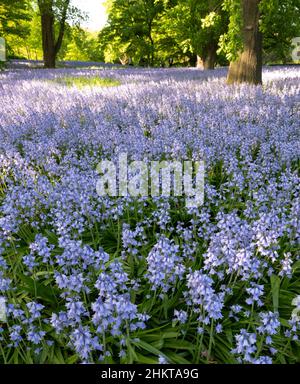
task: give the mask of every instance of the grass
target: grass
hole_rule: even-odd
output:
[[[89,87],[109,87],[118,86],[122,83],[120,81],[115,79],[109,78],[103,78],[95,76],[93,77],[64,77],[51,80],[62,85],[69,86],[67,87],[72,87],[74,86],[78,88]]]

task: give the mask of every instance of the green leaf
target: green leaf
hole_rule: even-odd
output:
[[[132,361],[138,361],[138,360],[135,350],[132,345],[130,341],[127,338],[126,344],[128,353],[128,357],[129,359],[128,363],[131,364],[134,362]]]
[[[75,354],[67,358],[66,363],[69,364],[73,364],[77,363],[79,359],[78,355]]]
[[[20,278],[24,284],[24,285],[21,286],[21,290],[22,289],[29,293],[34,297],[39,298],[49,303],[53,304],[57,303],[57,297],[59,294],[58,290],[56,290],[52,287],[51,286],[47,286],[27,276],[22,275],[20,274]]]
[[[272,275],[270,279],[271,281],[271,287],[273,302],[273,306],[274,312],[278,312],[279,302],[279,295],[281,280],[277,275]]]
[[[191,350],[191,351],[195,349],[195,346],[191,343],[187,341],[181,340],[175,340],[173,341],[169,341],[165,342],[164,347],[166,348],[182,350]]]
[[[294,263],[292,268],[293,270],[294,273],[297,269],[300,269],[300,260],[298,260],[298,261]]]
[[[145,356],[139,353],[136,353],[137,358],[137,362],[141,364],[157,364],[158,361],[157,358],[156,358]]]
[[[169,361],[176,364],[190,364],[191,362],[180,355],[173,352],[168,352],[167,356],[166,356]]]
[[[161,355],[163,355],[160,350],[159,350],[153,346],[141,340],[134,343],[134,344],[139,347],[143,349],[148,352],[158,356]]]
[[[53,358],[53,363],[58,364],[66,364],[66,362],[63,356],[60,348],[58,348],[55,350],[55,354]]]

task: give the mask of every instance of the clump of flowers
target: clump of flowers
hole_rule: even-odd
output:
[[[176,283],[178,279],[182,278],[185,271],[185,268],[182,262],[182,259],[179,252],[179,246],[174,244],[172,241],[165,237],[161,237],[157,243],[152,249],[146,259],[148,266],[146,276],[151,284],[151,290],[161,290],[166,293],[172,288],[174,289]]]

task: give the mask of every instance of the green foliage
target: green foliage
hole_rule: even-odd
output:
[[[284,62],[289,61],[291,50],[291,40],[300,34],[300,4],[299,0],[261,0],[260,5],[261,16],[260,23],[260,29],[263,34],[264,40],[263,46],[265,57],[267,62]],[[222,35],[220,39],[220,48],[219,52],[224,52],[228,60],[234,61],[242,49],[242,41],[241,37],[242,29],[242,0],[223,0],[223,9],[229,13],[229,25],[228,32]]]
[[[88,16],[78,8],[72,5],[72,2],[69,0],[34,0],[34,4],[37,4],[41,12],[48,13],[52,13],[57,22],[62,19],[64,12],[64,8],[67,7],[66,20],[75,24],[79,25],[81,21],[85,20]]]
[[[229,61],[233,61],[236,59],[239,52],[242,48],[241,30],[242,28],[242,19],[241,0],[224,0],[223,5],[223,10],[227,12],[230,15],[229,18],[228,32],[220,36],[219,47],[219,53],[224,52],[226,57]]]
[[[204,58],[206,48],[211,45],[217,45],[220,36],[227,28],[227,15],[221,7],[221,2],[217,0],[210,1],[184,0],[180,0],[170,14],[173,27],[171,27],[171,33],[176,35],[177,40],[184,50],[189,51]]]
[[[242,21],[241,0],[107,0],[108,24],[97,37],[79,27],[81,22],[87,16],[70,4],[68,8],[63,41],[58,56],[58,60],[102,61],[141,65],[166,65],[172,57],[174,64],[186,64],[195,63],[196,54],[204,59],[211,46],[215,51],[218,46],[219,62],[226,65],[226,60],[234,61],[242,49]],[[55,36],[59,36],[62,14],[66,0],[30,0],[20,1],[2,0],[0,7],[0,35],[7,39],[8,56],[23,57],[29,59],[42,59],[41,19],[37,4],[42,8],[48,7],[53,13],[55,20],[54,26]],[[266,63],[283,63],[291,61],[291,40],[300,35],[300,7],[299,0],[262,0],[260,4],[261,12],[261,30],[264,36],[264,59]],[[224,62],[222,55],[227,58]]]
[[[31,60],[35,59],[36,60],[42,59],[42,44],[41,27],[40,16],[36,9],[31,12],[32,17],[29,25],[30,33],[25,40],[21,41],[18,47],[14,46],[15,51],[17,47],[27,59]]]
[[[26,37],[29,32],[27,25],[24,29],[24,21],[30,20],[30,9],[31,9],[29,1],[18,0],[14,1],[8,0],[1,0],[0,9],[0,35],[6,36],[9,35],[14,35],[24,37]]]
[[[89,61],[103,61],[104,59],[101,51],[100,46],[98,39],[96,35],[84,30],[79,27],[72,27],[68,26],[67,31],[61,51],[58,57],[61,60]]]
[[[30,33],[30,24],[32,7],[31,6],[31,2],[26,0],[18,0],[14,1],[8,0],[1,0],[0,7],[0,36],[6,38],[6,45],[8,53],[7,55],[8,57],[13,54],[14,47],[19,45]]]
[[[84,30],[79,26],[80,18],[78,11],[73,9],[70,22],[65,24],[65,29],[64,36],[61,47],[58,54],[58,60],[98,61],[102,61],[105,59],[101,53],[99,41],[97,35]],[[8,33],[4,34],[9,50],[9,56],[14,57],[25,58],[31,60],[43,60],[41,27],[41,18],[37,6],[30,7],[30,18],[26,17],[23,22],[22,27],[23,33],[19,35]],[[59,35],[59,20],[57,20],[54,26],[55,35]],[[9,17],[7,13],[5,17]],[[25,36],[24,31],[27,31]],[[58,12],[57,8],[55,12]]]
[[[155,60],[155,39],[154,35],[159,25],[160,18],[164,9],[164,0],[115,0],[108,3],[107,7],[109,14],[108,25],[100,34],[99,38],[105,48],[107,61],[114,61],[118,59],[126,63],[130,57],[137,63],[144,63],[148,65],[153,65]]]
[[[209,49],[219,46],[218,55],[225,54],[227,61],[235,61],[243,47],[242,38],[242,0],[174,0],[170,1],[164,0],[111,0],[106,3],[109,16],[108,25],[101,33],[100,39],[107,61],[119,61],[127,63],[130,57],[137,64],[145,63],[149,65],[164,63],[171,57],[182,64],[198,55],[204,60]],[[260,27],[264,37],[264,46],[265,62],[285,62],[289,60],[291,49],[291,39],[300,35],[300,5],[299,0],[262,0],[260,4],[261,14]]]
[[[105,52],[106,61],[119,61],[127,63],[130,57],[135,64],[159,65],[164,64],[171,58],[175,61],[182,63],[187,62],[197,55],[206,57],[208,47],[217,46],[220,35],[227,30],[227,14],[221,7],[223,1],[217,0],[204,1],[192,0],[141,0],[137,1],[113,0],[106,3],[109,16],[108,26],[100,33],[99,37]]]
[[[299,0],[264,0],[261,4],[262,21],[261,26],[261,30],[264,35],[264,45],[265,61],[270,62],[278,62],[285,63],[291,60],[291,40],[295,37],[300,36],[300,4]]]

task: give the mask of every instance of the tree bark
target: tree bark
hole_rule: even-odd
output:
[[[70,4],[70,0],[65,0],[62,11],[62,13],[60,21],[60,27],[58,37],[55,46],[55,55],[57,55],[61,47],[64,35],[65,30],[65,26],[67,17],[67,12]]]
[[[55,68],[57,55],[61,47],[65,30],[65,26],[67,15],[68,8],[70,4],[70,0],[65,0],[62,7],[60,20],[59,25],[59,32],[58,37],[55,43],[55,37],[54,28],[55,18],[53,10],[53,0],[38,0],[38,4],[41,16],[42,36],[42,40],[43,54],[44,64],[45,68]]]
[[[54,27],[53,29],[54,21],[54,15],[48,12],[46,13],[41,14],[42,36],[42,40],[43,54],[44,64],[45,68],[55,68],[56,55],[55,52]]]
[[[150,54],[148,56],[148,66],[153,66],[154,62],[154,41],[152,35],[152,21],[151,19],[148,23],[148,37],[150,41],[150,45],[151,49]]]
[[[214,70],[217,58],[217,44],[211,43],[213,44],[208,45],[204,50],[202,57],[203,66],[204,70]]]
[[[260,18],[259,4],[261,0],[242,0],[243,30],[242,29],[243,48],[243,52],[241,52],[237,61],[230,63],[230,66],[227,80],[228,84],[237,83],[242,83],[244,82],[252,84],[262,84],[262,35],[259,29],[259,16]]]

